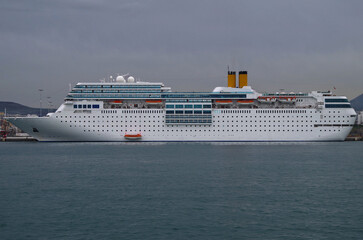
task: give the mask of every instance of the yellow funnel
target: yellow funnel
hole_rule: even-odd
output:
[[[243,88],[244,86],[248,86],[248,84],[247,71],[240,71],[239,74],[239,88]]]
[[[228,87],[236,88],[236,72],[232,71],[228,71]]]

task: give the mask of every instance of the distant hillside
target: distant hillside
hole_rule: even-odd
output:
[[[363,111],[363,94],[361,94],[361,95],[357,97],[350,101],[352,107],[357,111]]]
[[[5,108],[7,113],[7,114],[12,115],[18,114],[19,115],[25,115],[32,114],[39,115],[39,108],[33,108],[22,105],[17,103],[11,102],[1,102],[0,100],[0,112],[5,112]],[[47,114],[48,113],[48,109],[44,108],[42,108],[42,114],[43,116]],[[56,110],[54,109],[50,109],[50,112],[54,112]]]

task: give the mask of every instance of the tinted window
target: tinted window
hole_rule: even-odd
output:
[[[328,108],[351,108],[351,105],[349,104],[326,104],[325,107]]]
[[[348,100],[346,99],[325,99],[325,102],[348,102]]]

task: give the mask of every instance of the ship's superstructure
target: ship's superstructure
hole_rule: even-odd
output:
[[[351,107],[347,98],[343,96],[335,96],[330,92],[323,92],[315,91],[308,93],[279,92],[262,94],[255,91],[247,84],[247,72],[242,70],[239,74],[239,86],[236,88],[236,72],[228,72],[228,87],[217,87],[211,92],[172,92],[170,88],[161,83],[154,83],[137,81],[131,76],[126,81],[123,75],[109,82],[91,83],[79,83],[69,92],[64,102],[55,113],[51,113],[44,117],[26,117],[8,118],[8,120],[32,136],[40,141],[343,141],[352,129],[357,114]]]

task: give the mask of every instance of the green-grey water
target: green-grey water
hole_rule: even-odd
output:
[[[236,144],[218,143],[65,143],[0,143],[0,239],[363,239],[363,165],[362,142],[339,142],[335,143],[240,143]]]

